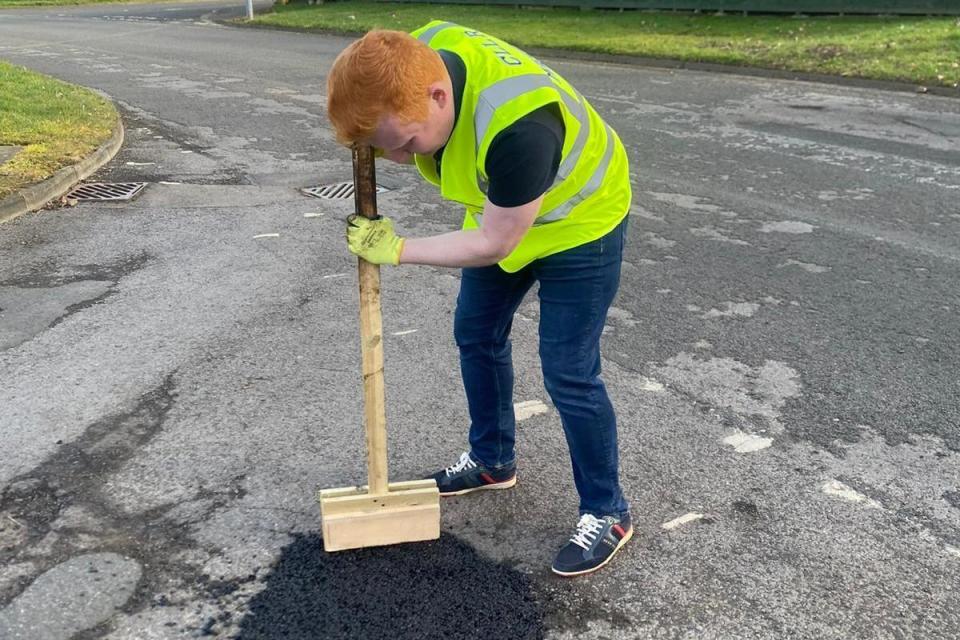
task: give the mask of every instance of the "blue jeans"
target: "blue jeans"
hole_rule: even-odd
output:
[[[601,377],[600,339],[608,310],[618,290],[627,217],[613,231],[595,241],[535,261],[517,273],[507,273],[497,266],[463,269],[453,331],[460,351],[461,369],[471,420],[469,439],[473,458],[492,470],[515,464],[515,421],[513,405],[513,372],[510,335],[514,314],[534,282],[539,282],[540,315],[539,350],[545,387],[559,413],[571,456],[574,479],[580,498],[580,512],[598,516],[625,514],[629,508],[619,485],[616,417]]]

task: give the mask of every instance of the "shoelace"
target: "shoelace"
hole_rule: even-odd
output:
[[[605,521],[598,519],[591,514],[583,514],[577,524],[577,531],[569,541],[579,546],[585,550],[589,550],[593,543],[597,535],[604,527]]]
[[[446,475],[449,476],[467,469],[475,468],[477,465],[470,457],[468,452],[464,452],[457,463],[451,466],[446,468]]]

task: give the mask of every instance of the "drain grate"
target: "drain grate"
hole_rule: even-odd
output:
[[[354,194],[354,185],[352,181],[346,181],[333,184],[305,188],[301,189],[304,194],[319,198],[328,199],[345,199],[352,198]],[[381,194],[389,190],[386,187],[377,184],[376,192]]]
[[[119,201],[130,200],[141,192],[147,184],[146,182],[133,182],[129,183],[91,183],[79,185],[65,197],[81,201]]]

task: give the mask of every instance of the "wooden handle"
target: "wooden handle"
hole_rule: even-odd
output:
[[[361,353],[368,470],[368,485],[370,494],[386,494],[388,490],[386,439],[385,399],[379,266],[360,258],[358,263],[359,281]],[[356,214],[370,218],[377,218],[375,166],[373,149],[366,145],[353,145],[353,162]]]
[[[377,219],[375,163],[373,147],[365,145],[356,144],[352,146],[355,196],[355,210],[357,214],[372,219]]]

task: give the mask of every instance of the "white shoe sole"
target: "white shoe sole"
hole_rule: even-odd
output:
[[[573,572],[563,572],[551,567],[551,570],[556,574],[565,577],[571,577],[589,574],[598,570],[607,565],[624,545],[632,538],[633,532],[633,528],[631,525],[631,528],[610,555],[600,564],[589,569]]]
[[[479,486],[470,488],[455,492],[440,492],[439,496],[443,497],[458,496],[477,491],[486,490],[499,490],[513,488],[517,482],[517,477],[516,475],[509,480],[498,483]]]

